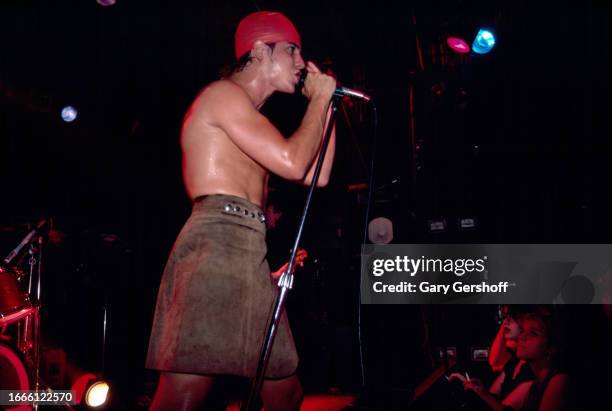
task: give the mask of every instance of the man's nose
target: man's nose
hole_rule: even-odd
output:
[[[299,54],[297,54],[295,58],[294,64],[297,69],[301,70],[305,68],[305,63],[301,55]]]

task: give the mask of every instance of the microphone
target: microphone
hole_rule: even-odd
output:
[[[35,235],[38,234],[45,235],[45,231],[49,228],[48,222],[50,221],[43,219],[38,222],[15,249],[10,252],[8,256],[4,258],[3,262],[4,266],[9,266],[11,262],[21,251],[24,247],[34,239]]]
[[[371,101],[371,97],[364,93],[356,90],[345,87],[337,87],[334,92],[334,96],[341,97],[347,96],[349,97],[361,99],[367,102]],[[305,79],[308,74],[307,70],[302,70],[298,83],[296,87],[296,92],[300,92],[303,87]]]
[[[359,91],[345,87],[337,87],[334,93],[335,96],[343,97],[346,96],[361,99],[367,102],[371,101],[371,97],[360,91]]]

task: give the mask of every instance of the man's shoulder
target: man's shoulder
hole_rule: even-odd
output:
[[[248,96],[244,90],[231,81],[222,79],[212,82],[203,88],[193,102],[185,117],[185,121],[190,118],[193,119],[203,120],[211,124],[217,123],[220,118],[230,115],[241,106],[248,104]],[[240,104],[243,100],[246,104]]]
[[[228,100],[241,99],[248,100],[248,95],[242,88],[232,81],[225,79],[220,79],[209,84],[202,90],[197,98],[199,101],[211,104],[219,103],[220,104],[225,104]]]

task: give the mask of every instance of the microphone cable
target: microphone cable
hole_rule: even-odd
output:
[[[368,228],[368,224],[373,192],[374,174],[376,154],[378,123],[378,117],[376,105],[373,100],[369,101],[372,107],[373,117],[373,129],[371,155],[368,189],[367,203],[365,212],[363,236],[361,247],[361,258],[363,258],[363,249],[366,243]],[[358,315],[357,322],[359,346],[359,352],[361,372],[362,386],[365,389],[365,373],[363,349],[362,330],[362,297],[361,293],[363,281],[363,271],[360,260],[359,278],[358,307]]]

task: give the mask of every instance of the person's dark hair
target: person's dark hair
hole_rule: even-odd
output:
[[[531,311],[524,314],[523,319],[531,319],[539,321],[543,325],[548,341],[548,345],[558,351],[562,351],[565,347],[564,328],[558,313],[550,306],[543,305],[541,306],[537,306]]]
[[[540,321],[543,325],[546,334],[548,339],[548,345],[551,349],[547,375],[543,381],[539,381],[536,379],[529,390],[523,410],[529,411],[534,410],[539,410],[547,385],[555,374],[567,373],[567,360],[565,357],[565,332],[559,312],[549,305],[537,306],[533,312],[526,314],[522,319],[530,319]]]
[[[534,311],[535,307],[534,305],[509,304],[505,306],[507,309],[507,315],[513,319],[517,320],[526,314]]]
[[[245,69],[250,62],[252,58],[249,51],[245,53],[241,56],[235,61],[224,66],[220,70],[220,74],[221,78],[225,78],[231,76],[232,74],[240,72]],[[273,51],[277,43],[264,43],[271,48],[271,51]]]
[[[242,55],[239,59],[231,63],[222,66],[219,72],[221,78],[225,78],[235,73],[242,71],[247,65],[251,61],[250,51]]]

